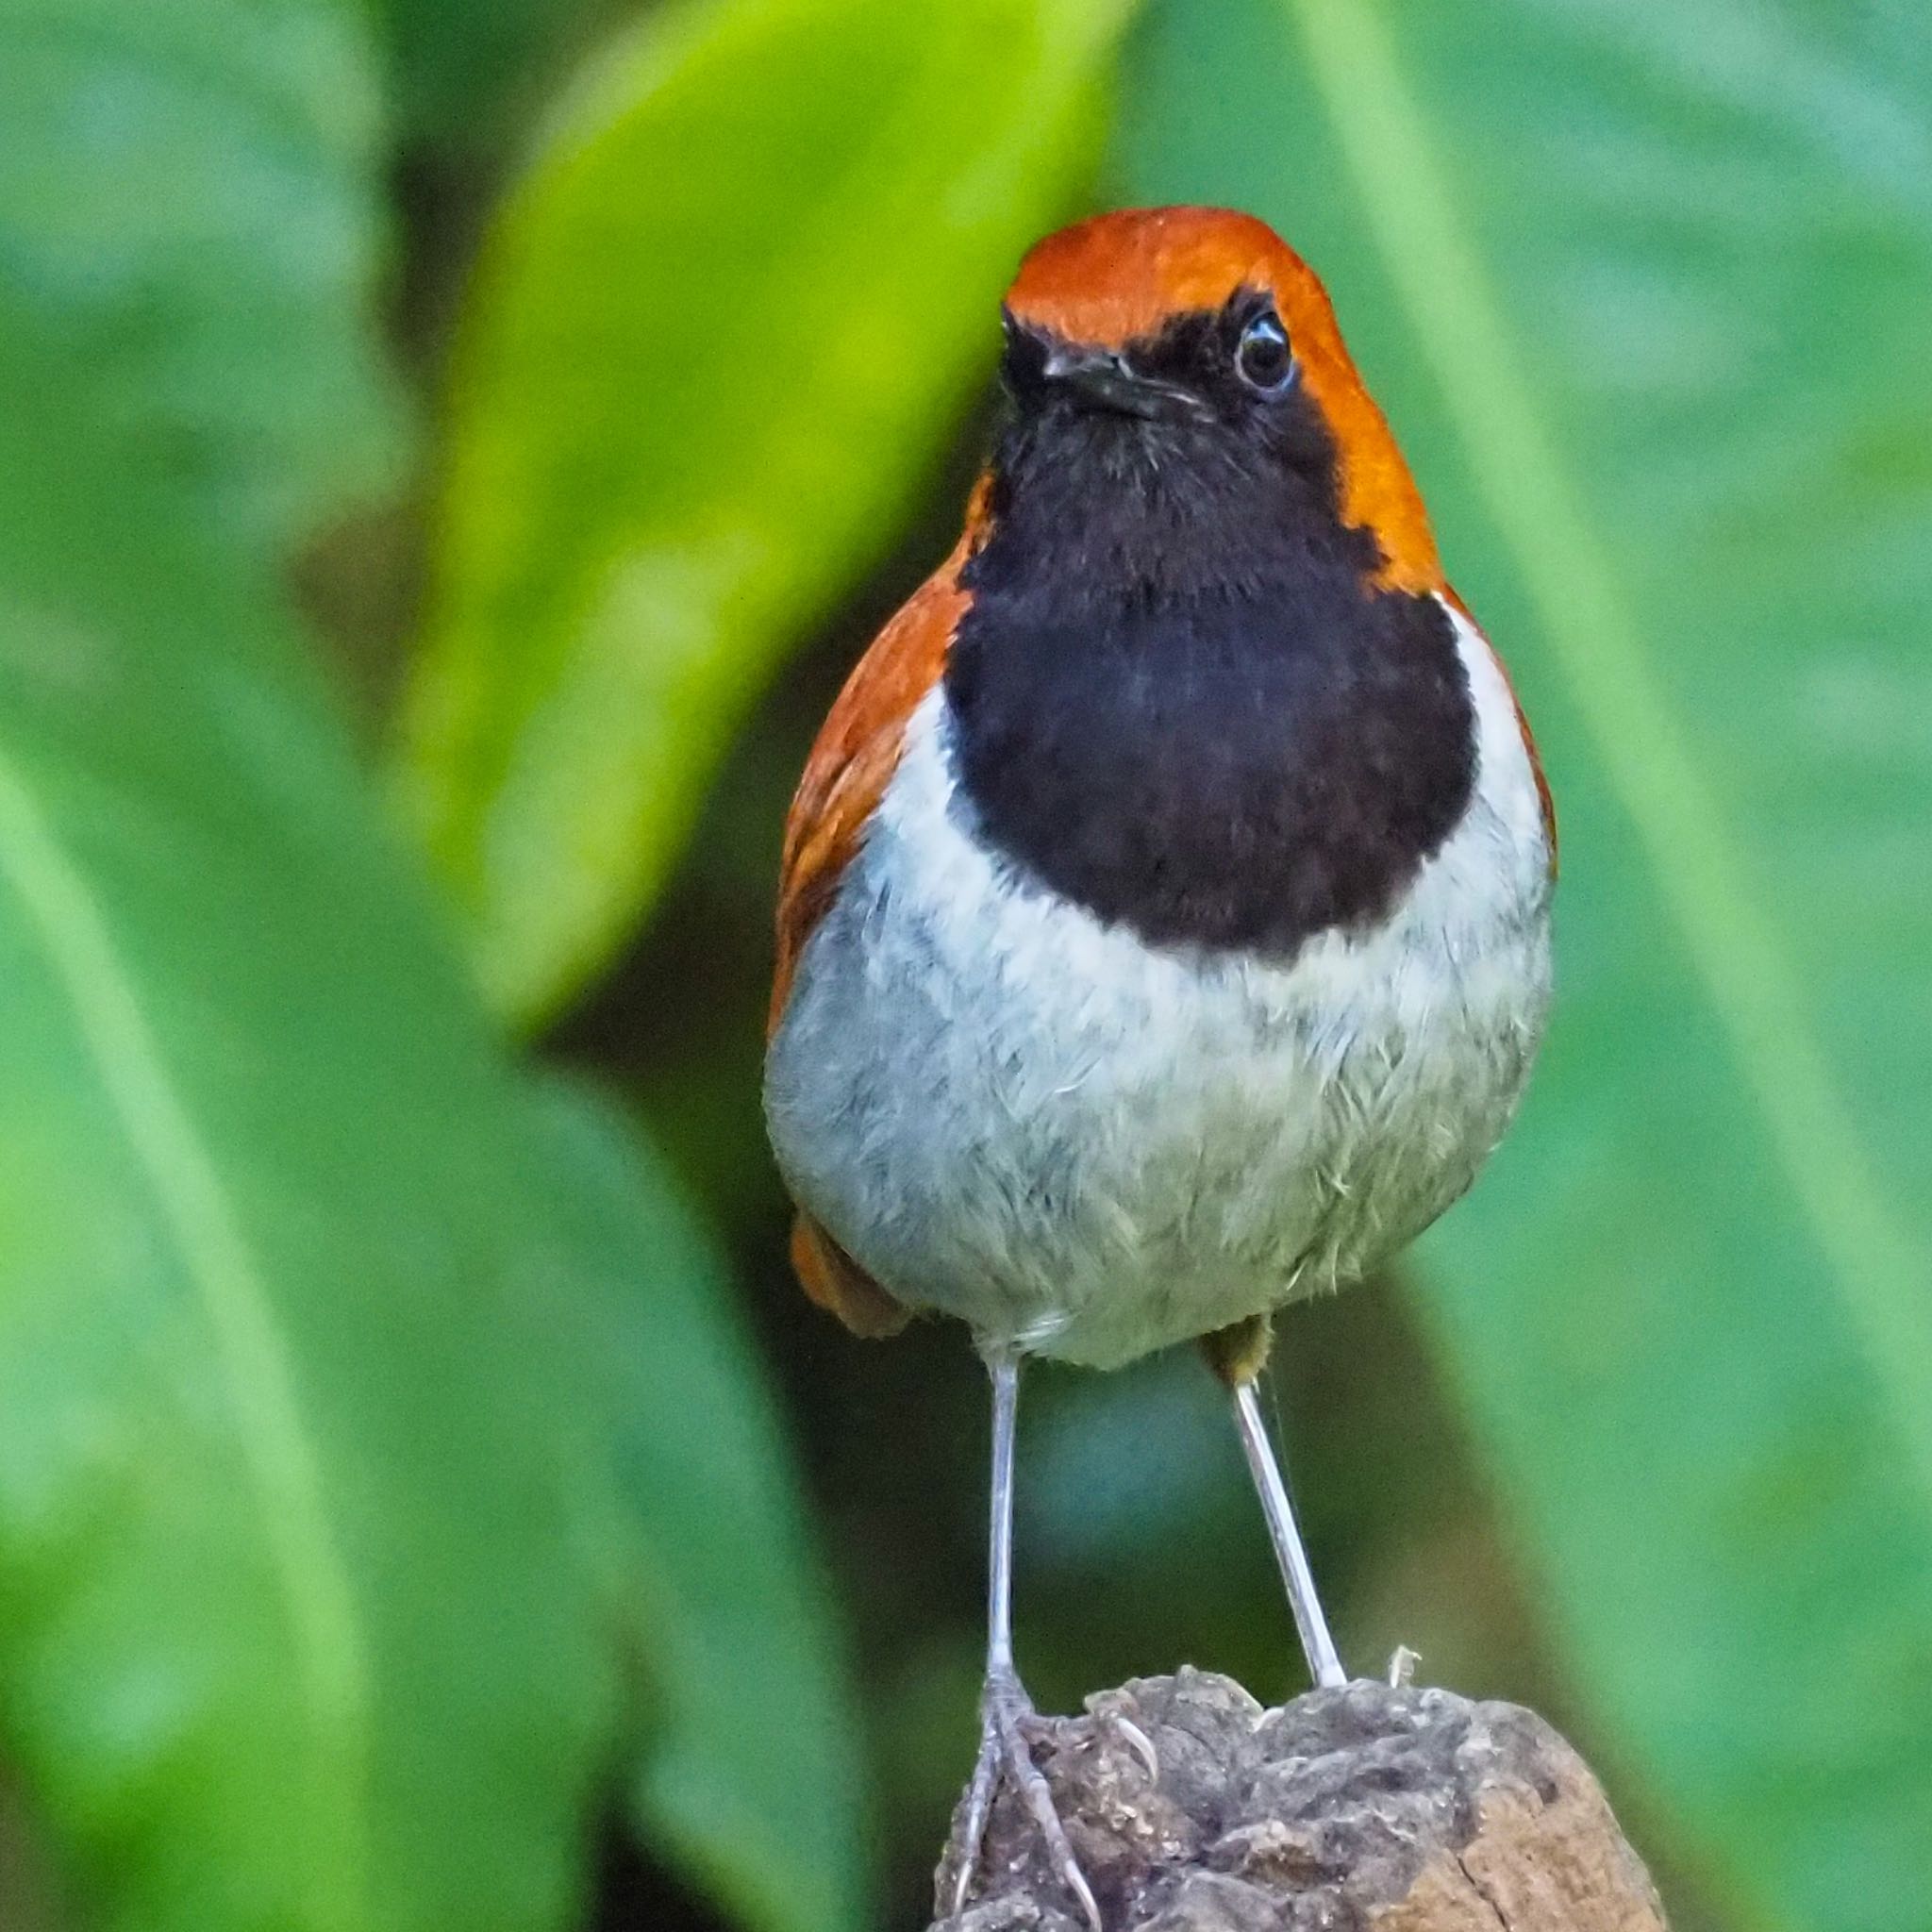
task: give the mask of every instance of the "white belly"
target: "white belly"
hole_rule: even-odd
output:
[[[1486,643],[1457,620],[1481,734],[1476,794],[1468,813],[1386,924],[1364,937],[1320,936],[1287,965],[1257,965],[1177,948],[1158,950],[1011,877],[949,811],[943,700],[937,691],[921,707],[866,844],[804,953],[768,1067],[767,1111],[780,1166],[798,1199],[897,1300],[959,1316],[984,1335],[1054,1357],[1107,1367],[1350,1279],[1416,1235],[1467,1187],[1514,1111],[1541,1033],[1548,998],[1548,855],[1536,791],[1507,689]]]

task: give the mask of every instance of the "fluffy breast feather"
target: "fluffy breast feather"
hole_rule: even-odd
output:
[[[929,692],[914,712],[867,839],[803,955],[769,1062],[768,1110],[781,1166],[801,1205],[894,1301],[937,1308],[1039,1352],[1105,1366],[1345,1279],[1417,1232],[1466,1187],[1514,1109],[1541,1031],[1548,984],[1549,847],[1538,785],[1506,680],[1479,633],[1456,618],[1481,726],[1479,783],[1465,817],[1392,914],[1371,933],[1320,935],[1286,966],[1152,946],[1014,878],[962,823],[950,770],[943,692]]]

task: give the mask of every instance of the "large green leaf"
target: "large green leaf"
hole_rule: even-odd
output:
[[[1924,965],[1932,953],[1932,742],[1924,617],[1932,592],[1932,31],[1919,8],[1825,8],[1671,0],[1511,0],[1385,10],[1373,0],[1246,0],[1240,7],[1162,6],[1135,50],[1136,108],[1119,156],[1132,195],[1251,202],[1312,256],[1424,475],[1457,580],[1510,657],[1545,746],[1564,826],[1557,1019],[1531,1102],[1495,1170],[1428,1250],[1442,1279],[1423,1304],[1529,1541],[1574,1663],[1603,1721],[1737,1908],[1762,1924],[1863,1931],[1920,1922],[1932,1867],[1932,1142],[1924,1126],[1932,1025]]]
[[[716,1313],[717,1272],[660,1186],[605,1135],[594,1172],[507,1064],[366,798],[341,730],[261,587],[187,537],[173,497],[78,405],[75,366],[0,327],[0,1743],[102,1924],[151,1932],[533,1932],[565,1924],[578,1889],[601,1778],[631,1738],[652,1781],[691,1765],[694,1789],[656,1805],[678,1849],[773,1932],[841,1932],[856,1921],[850,1762],[818,1604],[754,1373]],[[740,1702],[691,1663],[694,1574],[728,1607]],[[741,1698],[784,1715],[747,1762]],[[627,1724],[621,1660],[647,1701]]]
[[[0,287],[88,361],[98,400],[153,458],[165,461],[227,530],[255,544],[283,540],[383,477],[395,451],[394,399],[371,330],[378,244],[375,102],[361,7],[350,0],[0,0]]]
[[[744,1396],[758,1381],[746,1343],[722,1313],[728,1294],[720,1265],[662,1172],[593,1098],[559,1086],[549,1094],[547,1130],[555,1170],[572,1178],[560,1225],[569,1257],[604,1257],[603,1296],[584,1332],[582,1359],[603,1364],[605,1412],[615,1416],[619,1514],[646,1522],[649,1537],[631,1539],[619,1580],[625,1623],[648,1664],[650,1723],[631,1770],[631,1799],[644,1832],[679,1855],[753,1924],[797,1932],[858,1925],[858,1727],[834,1668],[813,1558],[803,1545],[784,1446],[768,1407]],[[636,1280],[642,1267],[653,1286],[641,1307]]]
[[[1093,145],[1097,83],[1124,0],[972,0],[939,9],[887,0],[743,0],[667,9],[610,60],[565,116],[488,245],[455,356],[451,441],[426,646],[410,709],[404,777],[408,807],[470,924],[483,981],[497,1003],[523,1013],[551,1004],[606,955],[659,879],[699,805],[712,764],[779,652],[881,548],[992,350],[997,292],[1024,244],[1070,193]]]

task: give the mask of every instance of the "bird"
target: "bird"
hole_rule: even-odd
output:
[[[1322,281],[1264,221],[1235,209],[1182,207],[1106,211],[1042,239],[1024,257],[1001,308],[1003,413],[955,547],[858,659],[811,748],[785,825],[764,1083],[766,1128],[795,1214],[791,1257],[806,1292],[860,1336],[887,1337],[919,1314],[962,1322],[991,1373],[992,1422],[986,1670],[977,1756],[944,1910],[964,1908],[996,1793],[1009,1780],[1092,1932],[1102,1918],[1028,1745],[1039,1723],[1012,1654],[1012,1516],[1019,1374],[1035,1357],[1108,1370],[1170,1345],[1197,1342],[1224,1384],[1313,1683],[1346,1683],[1257,1392],[1279,1309],[1353,1282],[1416,1237],[1469,1187],[1518,1108],[1550,1007],[1556,815],[1533,738],[1504,665],[1445,578],[1420,491],[1346,347]]]

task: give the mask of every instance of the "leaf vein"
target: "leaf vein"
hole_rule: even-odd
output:
[[[302,1686],[318,1743],[317,1790],[341,1805],[338,1835],[316,1861],[318,1924],[359,1924],[366,1921],[361,1794],[365,1786],[369,1706],[366,1668],[351,1587],[327,1518],[321,1470],[302,1421],[292,1369],[261,1274],[212,1158],[179,1093],[95,898],[53,831],[18,769],[0,754],[0,878],[12,890],[70,1007],[80,1041],[212,1328],[268,1549],[301,1663]]]

